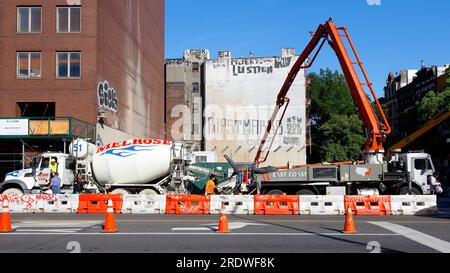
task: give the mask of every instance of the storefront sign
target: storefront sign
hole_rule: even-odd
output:
[[[3,136],[13,136],[24,135],[28,135],[29,132],[28,121],[27,119],[0,119],[0,135]]]

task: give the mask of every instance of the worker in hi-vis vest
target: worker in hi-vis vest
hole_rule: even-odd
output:
[[[51,158],[50,163],[50,171],[52,175],[53,178],[53,175],[57,172],[57,168],[58,164],[56,160],[56,158]]]
[[[211,174],[210,178],[206,184],[205,189],[205,195],[214,195],[215,193],[215,189],[217,188],[215,184],[215,175],[213,174]]]

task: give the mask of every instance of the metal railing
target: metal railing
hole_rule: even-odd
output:
[[[96,125],[71,117],[48,117],[44,118],[8,117],[2,117],[0,121],[5,120],[27,120],[27,128],[22,128],[27,134],[24,133],[19,135],[13,133],[9,135],[5,128],[4,131],[0,133],[0,138],[46,138],[53,137],[62,138],[74,138],[95,139],[96,135]]]

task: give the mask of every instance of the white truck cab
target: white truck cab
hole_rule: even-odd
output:
[[[433,175],[435,169],[430,155],[426,153],[422,152],[410,152],[398,154],[398,160],[403,161],[404,165],[404,170],[407,174],[410,182],[418,187],[422,190],[423,194],[431,194],[431,187],[428,183],[428,176]]]
[[[0,184],[1,192],[5,194],[42,193],[43,190],[47,188],[50,181],[51,171],[53,167],[57,171],[61,180],[61,191],[63,194],[64,190],[72,187],[75,174],[75,160],[70,158],[70,155],[61,153],[47,152],[34,157],[30,168],[7,173],[4,182]]]

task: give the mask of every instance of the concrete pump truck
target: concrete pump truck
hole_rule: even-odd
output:
[[[278,95],[275,108],[254,159],[253,181],[244,189],[248,192],[255,192],[265,194],[275,194],[322,195],[331,187],[342,194],[368,195],[379,194],[415,194],[430,194],[430,186],[427,179],[435,171],[430,155],[420,151],[402,153],[397,150],[385,160],[383,144],[391,129],[371,83],[347,31],[346,27],[337,27],[330,18],[314,32],[311,40],[290,71]],[[359,162],[317,164],[282,170],[270,167],[260,168],[259,165],[266,162],[273,143],[274,138],[278,131],[289,103],[288,92],[300,70],[310,67],[314,62],[318,54],[326,42],[331,46],[337,56],[354,102],[358,112],[368,132],[368,137],[364,144],[363,161]],[[364,86],[368,86],[383,121],[379,120],[365,91]],[[357,62],[352,61],[341,37],[346,38]],[[365,84],[360,81],[356,68],[357,64],[365,80]],[[280,112],[282,113],[278,123],[274,124],[278,117]],[[271,141],[267,141],[272,132],[273,136]],[[235,166],[234,162],[229,163]]]

